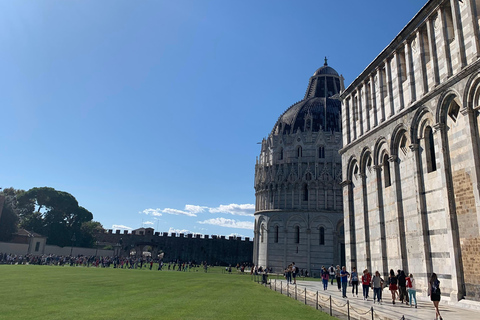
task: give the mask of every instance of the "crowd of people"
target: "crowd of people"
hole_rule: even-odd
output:
[[[187,272],[193,269],[202,268],[206,273],[209,266],[206,260],[198,264],[194,261],[182,261],[178,259],[165,263],[160,259],[155,259],[149,256],[136,257],[132,256],[127,257],[115,256],[86,256],[82,255],[74,256],[68,256],[51,254],[35,255],[28,254],[24,255],[9,254],[5,253],[0,253],[0,264],[21,265],[38,265],[84,267],[93,267],[131,269],[154,269],[160,271],[164,269],[170,271],[180,271]],[[247,263],[237,264],[237,269],[241,268],[243,270],[247,267]]]
[[[396,300],[411,306],[417,308],[416,288],[415,279],[412,273],[407,275],[403,270],[397,270],[396,275],[393,269],[390,270],[389,275],[386,281],[381,277],[379,270],[375,272],[373,278],[368,269],[363,270],[360,276],[355,267],[353,267],[351,272],[346,271],[345,265],[341,269],[338,264],[335,268],[332,264],[328,269],[322,266],[321,276],[324,290],[327,290],[330,279],[332,285],[335,278],[338,290],[342,292],[342,297],[347,299],[347,287],[349,283],[352,289],[351,293],[353,297],[358,296],[358,287],[361,281],[364,300],[368,300],[370,289],[373,289],[373,303],[382,303],[382,290],[387,287],[391,294],[393,305]],[[428,290],[428,294],[435,307],[436,319],[442,320],[438,306],[440,299],[440,282],[434,272],[429,280]]]

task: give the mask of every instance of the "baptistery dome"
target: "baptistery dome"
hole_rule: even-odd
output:
[[[325,64],[310,77],[304,99],[294,104],[280,115],[268,137],[263,139],[260,153],[255,166],[255,194],[256,198],[255,217],[254,261],[258,266],[271,267],[276,272],[281,272],[293,260],[300,269],[305,269],[312,275],[319,275],[321,265],[345,264],[343,221],[343,203],[341,183],[341,158],[338,152],[342,148],[340,92],[344,90],[343,79],[325,60]]]
[[[310,79],[305,95],[303,100],[293,105],[282,114],[275,125],[272,131],[273,134],[288,134],[295,133],[297,130],[306,131],[310,130],[314,132],[323,131],[331,131],[340,132],[341,128],[340,119],[341,102],[339,99],[339,93],[344,89],[342,77],[332,68],[327,65],[326,60],[324,66],[318,69]]]

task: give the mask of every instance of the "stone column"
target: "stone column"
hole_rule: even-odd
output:
[[[398,155],[393,155],[387,160],[393,164],[394,175],[394,180],[392,184],[395,196],[397,213],[397,231],[399,243],[401,259],[402,263],[402,270],[408,270],[408,261],[406,245],[405,232],[405,227],[403,207],[403,200],[401,182],[401,177],[398,159]]]
[[[438,10],[438,17],[440,18],[441,26],[441,30],[442,32],[440,33],[442,38],[441,41],[442,42],[444,46],[445,60],[447,67],[447,76],[451,76],[453,72],[452,69],[452,63],[451,58],[450,45],[448,37],[446,21],[447,19],[445,9],[444,7],[440,7]]]
[[[376,102],[375,80],[375,76],[372,74],[370,77],[371,98],[371,102],[373,113],[373,127],[376,127],[378,124],[377,105]],[[378,77],[377,80],[378,82]]]
[[[399,110],[402,110],[404,107],[403,85],[403,80],[407,80],[402,77],[402,70],[400,52],[396,50],[395,54],[397,70],[397,84],[398,88],[399,104]],[[405,75],[406,77],[407,75],[407,71]],[[406,58],[405,56],[405,61],[407,61]],[[404,53],[405,55],[405,50]]]
[[[422,81],[421,86],[423,90],[423,95],[425,95],[428,91],[428,83],[426,67],[426,62],[424,49],[425,47],[424,39],[422,34],[419,28],[416,33],[416,36],[418,40],[418,50],[420,61],[421,69],[420,67],[421,73],[421,79]],[[429,50],[431,53],[430,48],[430,44],[429,46]],[[431,59],[430,55],[428,59]]]
[[[455,39],[459,53],[461,66],[462,70],[467,64],[466,55],[464,48],[465,44],[462,25],[461,16],[459,5],[459,0],[450,0],[452,11],[452,17],[455,35],[456,35]]]
[[[442,170],[443,183],[442,188],[446,194],[444,196],[448,204],[445,209],[447,220],[447,233],[449,242],[448,244],[451,254],[450,256],[452,269],[451,271],[452,277],[452,291],[450,295],[451,301],[457,301],[463,298],[465,294],[463,286],[463,266],[459,232],[455,204],[455,199],[448,143],[447,126],[443,123],[439,123],[433,126],[435,130],[434,139],[439,148],[436,150],[441,150],[441,152],[436,152],[439,156],[438,162],[442,165],[437,167],[438,169]]]
[[[363,171],[360,175],[361,181],[363,204],[364,229],[365,246],[366,252],[366,261],[368,270],[372,271],[371,256],[370,233],[369,212],[367,196],[366,174]]]
[[[389,109],[390,111],[389,118],[393,116],[395,112],[394,109],[393,93],[392,82],[391,65],[390,67],[391,59],[390,62],[388,57],[385,62],[386,66],[387,85],[389,97]]]
[[[439,82],[439,76],[438,63],[436,46],[436,42],[433,23],[431,18],[430,20],[430,17],[427,21],[427,32],[429,44],[430,54],[430,60],[431,60],[433,64],[434,74],[434,82],[436,86]],[[439,15],[436,19],[440,19],[441,16],[439,11]]]
[[[410,99],[409,103],[415,102],[416,98],[416,88],[414,71],[414,67],[412,50],[411,41],[407,41],[405,48],[406,62],[407,77],[410,89]]]
[[[346,204],[344,207],[345,210],[344,215],[345,242],[345,253],[346,257],[350,257],[350,261],[346,261],[347,267],[350,271],[352,267],[357,267],[356,251],[355,220],[354,212],[353,193],[353,188],[352,181],[348,180],[342,181],[342,186],[344,190],[344,204]]]
[[[425,196],[424,180],[423,173],[419,144],[411,144],[409,147],[413,153],[414,167],[415,172],[413,173],[415,192],[417,200],[417,211],[420,216],[421,226],[421,232],[423,236],[423,257],[422,257],[425,262],[423,267],[427,276],[432,274],[433,270],[433,264],[431,254],[431,247],[429,231],[429,225],[426,201]]]
[[[379,96],[381,113],[381,117],[380,122],[384,122],[386,118],[385,114],[384,93],[385,88],[383,86],[384,81],[383,76],[383,71],[379,68],[377,68],[378,84],[379,82],[378,88],[379,86]]]
[[[359,131],[359,136],[362,136],[364,132],[363,119],[363,111],[362,98],[363,90],[362,86],[359,86],[357,90],[357,101],[358,105],[357,106],[359,118],[359,127],[360,133]]]
[[[385,217],[384,212],[383,194],[382,175],[382,165],[376,165],[372,167],[376,171],[376,175],[377,187],[376,185],[377,193],[377,202],[378,208],[379,222],[381,245],[381,252],[383,271],[383,275],[387,276],[389,271],[388,264],[388,253],[386,239]]]
[[[469,0],[468,3],[469,9],[469,13],[471,17],[471,23],[473,28],[474,40],[476,56],[479,57],[480,55],[480,32],[479,28],[478,19],[477,17],[480,13],[476,11],[476,0]]]

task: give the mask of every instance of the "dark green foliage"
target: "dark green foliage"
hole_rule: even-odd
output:
[[[92,213],[80,206],[74,196],[66,192],[56,190],[49,187],[43,187],[39,188],[33,188],[25,192],[18,196],[18,204],[21,226],[29,231],[33,231],[48,237],[47,243],[60,246],[79,245],[92,247],[94,242],[93,237],[93,231],[98,227],[98,223],[91,226],[84,224],[92,221],[93,217]],[[75,237],[75,241],[71,240]]]
[[[10,241],[13,235],[18,229],[18,225],[19,217],[18,219],[17,199],[17,195],[23,193],[23,190],[16,190],[13,188],[7,188],[2,191],[0,195],[3,199],[3,206],[0,218],[0,241]],[[2,202],[0,199],[0,205]]]

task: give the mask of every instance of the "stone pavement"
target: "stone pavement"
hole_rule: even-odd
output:
[[[287,289],[285,280],[277,280],[271,279],[271,289],[286,294],[288,289],[288,295],[299,300],[315,307],[316,293],[318,290],[318,308],[328,313],[330,304],[330,295],[332,302],[333,315],[338,316],[343,319],[347,319],[348,311],[350,314],[350,319],[401,320],[399,319],[412,320],[422,320],[435,319],[435,311],[432,303],[427,296],[423,296],[417,292],[417,297],[418,301],[417,308],[410,307],[397,301],[395,305],[392,304],[390,292],[388,288],[384,289],[382,294],[383,300],[382,304],[373,303],[373,292],[370,288],[369,294],[369,298],[366,302],[362,296],[362,288],[359,284],[359,297],[352,297],[351,291],[352,287],[347,287],[347,299],[342,298],[335,281],[333,287],[329,281],[328,289],[324,291],[322,281],[297,281],[297,289],[292,285]],[[480,303],[469,301],[454,302],[450,303],[448,298],[442,297],[439,307],[443,319],[448,320],[480,320]],[[372,315],[372,306],[373,308],[373,318]]]

